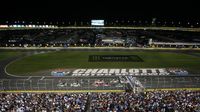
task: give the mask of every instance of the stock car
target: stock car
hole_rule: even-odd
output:
[[[93,84],[92,85],[96,87],[105,86],[112,86],[108,83],[105,83],[104,80],[95,80]]]
[[[120,83],[118,83],[115,87],[121,88],[125,86]]]
[[[120,79],[120,83],[125,83],[125,84],[129,82],[123,77],[119,77]]]
[[[113,79],[109,82],[113,84],[114,84],[119,82],[118,78],[117,80],[115,79]]]
[[[72,83],[69,85],[72,87],[80,87],[80,83],[74,83],[76,82]]]
[[[67,87],[67,83],[66,83],[61,82],[57,84],[57,87]]]

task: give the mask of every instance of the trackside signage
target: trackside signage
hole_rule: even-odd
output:
[[[137,76],[135,75],[169,75],[169,73],[164,69],[77,69],[72,72],[72,76],[110,76],[114,75],[118,76],[129,75]]]
[[[159,76],[176,75],[188,75],[188,72],[184,70],[180,69],[173,69],[157,68],[143,68],[139,69],[64,69],[57,71],[56,70],[51,72],[52,75],[56,76],[60,76],[61,72],[62,72],[62,76],[123,76],[127,75],[136,76]],[[57,74],[59,75],[56,75]]]

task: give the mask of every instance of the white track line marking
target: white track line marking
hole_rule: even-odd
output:
[[[42,80],[46,77],[44,75],[43,78],[42,76],[40,80]]]
[[[33,76],[29,76],[26,80],[30,80],[32,77]]]

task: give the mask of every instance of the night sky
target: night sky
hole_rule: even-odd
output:
[[[200,16],[198,3],[195,3],[195,1],[191,0],[188,2],[181,0],[180,3],[173,1],[168,0],[168,1],[159,0],[154,1],[150,0],[143,1],[129,0],[110,0],[109,4],[106,0],[99,1],[97,0],[90,1],[82,0],[64,1],[54,0],[54,2],[50,1],[41,1],[43,0],[37,1],[38,0],[32,1],[28,0],[24,1],[18,1],[7,1],[1,5],[0,10],[0,21],[20,20],[33,21],[31,20],[52,21],[60,21],[72,19],[78,20],[97,19],[106,19],[110,20],[115,19],[127,19],[131,18],[140,19],[147,19],[147,18],[151,19],[154,17],[159,18],[185,20],[198,20]]]

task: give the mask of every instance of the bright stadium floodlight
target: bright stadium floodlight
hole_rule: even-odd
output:
[[[0,28],[4,28],[8,27],[8,25],[0,25]]]

